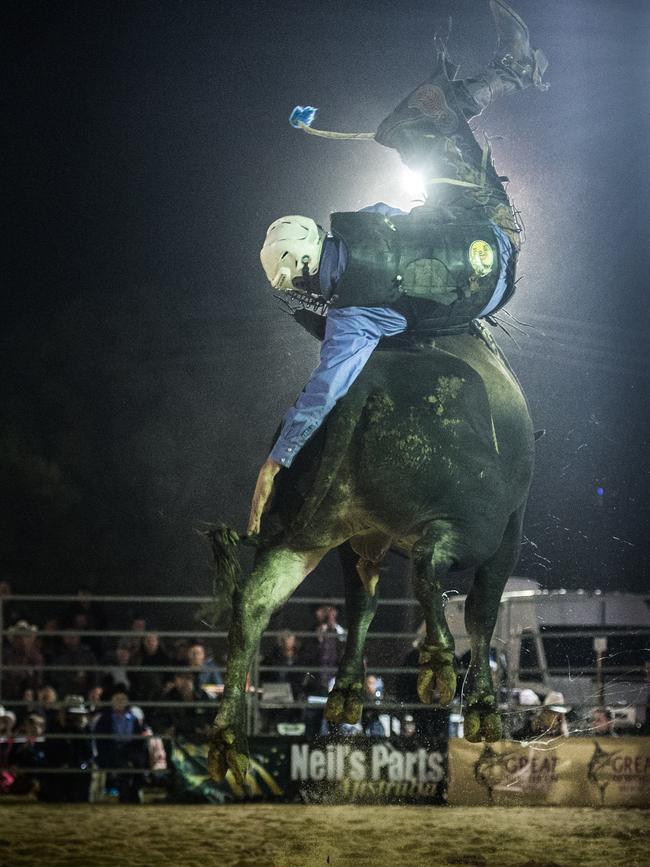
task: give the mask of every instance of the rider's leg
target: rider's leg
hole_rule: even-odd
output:
[[[478,114],[497,98],[526,88],[532,85],[544,91],[549,87],[541,81],[549,62],[541,50],[531,48],[528,28],[519,15],[503,0],[491,0],[490,5],[498,35],[497,45],[493,56],[484,72],[477,77],[455,81],[455,89],[465,115],[468,119]]]
[[[541,82],[548,63],[542,51],[531,47],[528,28],[519,15],[503,0],[489,0],[498,36],[495,52],[484,71],[476,77],[452,81],[454,92],[459,106],[467,120],[479,114],[497,98],[534,86],[542,91],[548,89],[548,84]],[[485,193],[484,205],[486,214],[508,234],[516,250],[520,247],[519,235],[521,230],[515,213],[500,182],[497,187],[493,179]]]
[[[438,51],[437,64],[432,76],[416,88],[380,124],[375,135],[376,142],[397,150],[408,167],[422,175],[428,198],[435,203],[452,204],[469,196],[474,197],[490,218],[507,231],[517,248],[519,228],[501,179],[496,173],[488,153],[480,146],[468,124],[468,119],[478,114],[496,97],[534,85],[544,90],[541,77],[548,64],[542,52],[531,48],[527,27],[520,17],[502,0],[490,0],[498,35],[497,49],[485,72],[475,78],[460,80],[454,78],[457,70],[447,56],[444,47]]]

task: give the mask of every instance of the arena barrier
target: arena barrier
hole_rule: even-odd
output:
[[[650,806],[650,738],[645,737],[572,738],[527,745],[508,741],[491,744],[473,744],[460,740],[450,742],[449,760],[448,802],[453,805],[471,806],[478,805],[517,806],[549,805],[579,807],[646,807]]]
[[[224,782],[216,785],[207,776],[207,751],[205,746],[178,740],[172,744],[170,798],[177,801],[205,801],[217,803],[257,800],[272,800],[325,804],[349,803],[368,804],[446,804],[448,739],[423,742],[404,738],[372,738],[357,736],[336,739],[328,738],[311,739],[262,737],[249,741],[251,764],[243,785],[238,784],[229,772]]]
[[[510,711],[514,710],[513,690],[526,686],[542,693],[555,689],[566,692],[568,702],[590,707],[614,704],[633,709],[631,723],[644,720],[649,688],[641,661],[650,640],[650,625],[623,629],[620,624],[631,617],[630,606],[641,613],[640,620],[648,615],[644,597],[621,594],[543,593],[531,590],[516,590],[503,593],[493,642],[504,651],[497,654],[496,662]],[[202,596],[149,596],[87,595],[85,599],[123,613],[136,606],[150,612],[160,610],[162,619],[172,622],[174,628],[152,628],[162,640],[197,639],[209,643],[221,658],[226,654],[227,631],[212,628],[205,619],[214,599]],[[373,662],[374,647],[381,645],[383,660],[399,660],[421,637],[419,604],[412,598],[380,598],[378,615],[366,639],[371,668],[391,682],[398,676],[412,673],[412,668]],[[612,644],[609,655],[594,651],[593,665],[583,659],[576,666],[565,653],[561,659],[546,660],[544,624],[553,618],[564,623],[578,604],[594,610],[580,613],[602,623],[596,631]],[[263,701],[263,687],[270,674],[305,673],[333,675],[336,667],[264,665],[264,652],[285,633],[283,628],[266,630],[250,671],[248,736],[261,735],[264,712],[287,707],[283,702]],[[4,674],[34,671],[33,665],[13,665],[4,658],[4,643],[9,634],[3,629],[5,605],[26,604],[31,611],[63,612],[65,606],[79,601],[78,595],[36,595],[12,594],[0,598],[0,702],[18,708],[27,706],[29,702],[12,700],[3,693]],[[446,600],[446,618],[455,637],[458,656],[469,649],[462,624],[465,596],[451,596]],[[50,639],[78,633],[83,639],[108,639],[133,638],[131,629],[82,630],[53,628],[38,630],[39,638]],[[344,607],[344,599],[301,596],[296,594],[286,604],[303,611],[325,604]],[[553,641],[571,640],[591,643],[594,629],[578,630],[573,626],[552,629]],[[199,670],[176,663],[168,666],[123,666],[128,673],[175,672],[181,667],[198,674]],[[40,667],[45,681],[52,675],[79,667],[48,664]],[[420,704],[380,702],[386,712],[418,709]],[[622,635],[636,642],[633,662],[619,645]],[[167,701],[141,701],[135,700],[144,710],[168,707]],[[290,629],[299,640],[314,639],[314,630]],[[83,669],[99,675],[111,669],[111,665],[84,665]],[[403,627],[397,630],[385,627],[397,610]],[[291,702],[295,710],[313,710],[310,702]],[[581,685],[581,695],[572,700],[568,690]],[[108,706],[110,702],[96,702],[97,710]],[[210,701],[202,706],[206,711],[215,706]]]
[[[123,775],[168,781],[171,799],[225,802],[253,799],[277,799],[308,802],[378,803],[525,804],[650,806],[650,738],[624,737],[597,740],[580,736],[527,746],[509,741],[491,745],[472,745],[462,741],[462,713],[450,714],[449,738],[425,742],[395,735],[388,739],[350,735],[338,742],[292,732],[293,738],[262,735],[269,713],[291,710],[322,715],[324,697],[314,701],[275,701],[264,689],[269,673],[306,671],[321,675],[334,674],[334,667],[311,666],[266,666],[259,650],[250,671],[248,730],[252,751],[252,772],[242,787],[229,778],[219,787],[207,779],[205,745],[184,741],[167,732],[145,733],[150,757],[148,767],[99,767],[95,758],[78,766],[23,766],[11,752],[20,745],[20,736],[0,737],[0,773],[5,766],[29,778]],[[590,691],[583,707],[597,706],[607,690],[631,687],[637,701],[633,705],[625,695],[628,709],[646,710],[641,665],[581,667],[577,673],[567,662],[565,668],[533,667],[526,672],[511,653],[502,672],[509,699],[499,707],[505,713],[521,713],[512,703],[512,689],[525,672],[537,677],[539,687],[550,677],[584,678]],[[171,613],[171,628],[154,629],[162,640],[201,638],[210,644],[218,658],[225,652],[226,632],[210,628],[199,613],[212,601],[205,597],[95,596],[88,601],[120,606],[145,605],[149,612],[159,606]],[[381,642],[382,659],[397,661],[419,636],[417,603],[411,599],[381,599],[376,629],[368,635],[371,661],[374,642]],[[48,613],[78,600],[78,596],[0,596],[0,700],[21,715],[33,702],[2,696],[4,675],[32,671],[34,666],[13,664],[3,656],[3,605],[14,602],[26,603],[33,612],[46,605]],[[522,635],[522,619],[516,612],[526,611],[525,624],[536,620],[534,606],[547,599],[527,591],[507,594],[500,616],[504,646],[508,651]],[[422,711],[422,705],[381,699],[368,706],[389,720],[384,732],[400,730],[391,723],[406,712]],[[37,632],[42,639],[76,633],[86,638],[118,639],[135,635],[130,629],[80,630],[51,628]],[[36,742],[117,739],[117,735],[101,735],[88,730],[81,734],[45,732]],[[219,700],[218,690],[208,701],[186,702],[206,724],[212,719]],[[200,670],[176,663],[168,666],[124,666],[129,673],[184,670],[199,674]],[[390,679],[413,673],[413,667],[373,664],[371,669]],[[402,630],[385,629],[381,610],[402,608]],[[133,702],[141,707],[146,718],[160,708],[179,707],[178,703],[164,699]],[[448,618],[454,623],[461,616],[463,599],[454,597],[448,602]],[[294,596],[290,601],[304,610],[324,603],[320,598]],[[48,664],[38,667],[44,679],[72,667]],[[262,642],[267,648],[284,633],[280,629],[266,631]],[[571,628],[553,633],[556,638],[581,635]],[[99,674],[111,669],[109,664],[82,667]],[[313,630],[291,630],[299,638],[313,638]],[[91,799],[103,800],[102,782],[97,784]],[[105,700],[94,703],[93,713],[111,704]],[[636,629],[632,636],[645,640],[645,630]],[[332,598],[328,603],[341,605],[344,600]],[[538,658],[544,656],[540,637]],[[625,696],[611,692],[620,701]]]
[[[257,800],[277,800],[307,803],[448,804],[454,806],[533,806],[650,807],[650,738],[640,737],[591,739],[579,738],[524,746],[518,743],[473,744],[457,739],[420,742],[409,739],[353,738],[334,741],[330,739],[303,740],[297,739],[256,738],[251,741],[251,768],[242,786],[229,775],[224,783],[215,784],[208,778],[206,746],[179,741],[173,743],[171,799],[181,801],[224,803]]]

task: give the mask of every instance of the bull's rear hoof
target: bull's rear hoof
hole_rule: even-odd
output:
[[[249,764],[249,759],[247,746],[245,738],[239,738],[233,729],[213,726],[211,730],[208,758],[208,771],[210,778],[216,782],[221,782],[226,779],[227,771],[231,771],[238,784],[243,785]]]
[[[483,718],[482,729],[484,738],[486,742],[493,742],[501,740],[503,733],[501,719],[499,713],[489,713]]]
[[[363,708],[363,688],[361,683],[355,683],[348,686],[342,687],[334,686],[328,698],[324,714],[327,721],[334,724],[345,723],[355,724],[360,720]]]
[[[482,741],[490,742],[499,741],[502,737],[502,724],[499,714],[491,710],[484,712],[475,709],[467,712],[464,717],[464,736],[467,741],[474,743]]]
[[[445,665],[440,668],[434,668],[426,665],[421,667],[418,675],[417,690],[421,702],[425,704],[432,704],[435,700],[435,694],[437,690],[439,705],[449,705],[455,696],[457,681],[455,671],[451,665]]]

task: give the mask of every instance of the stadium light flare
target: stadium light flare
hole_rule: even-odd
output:
[[[425,198],[425,180],[423,175],[403,165],[402,170],[402,184],[408,194],[414,198]]]

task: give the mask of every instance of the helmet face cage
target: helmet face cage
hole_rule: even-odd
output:
[[[290,215],[279,219],[270,225],[260,255],[262,266],[273,288],[284,291],[291,291],[294,287],[294,280],[308,276],[313,276],[317,274],[320,262],[320,257],[325,233],[311,218],[297,215]]]

